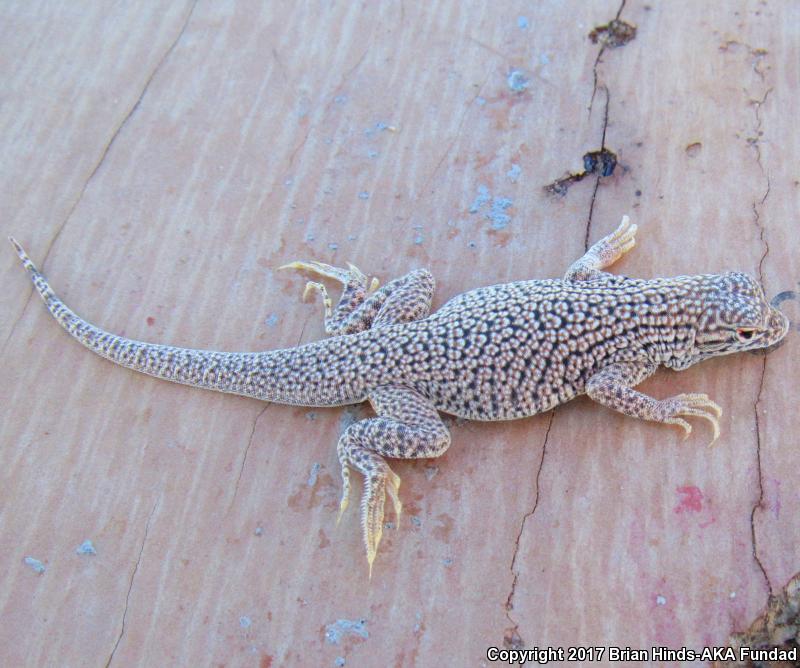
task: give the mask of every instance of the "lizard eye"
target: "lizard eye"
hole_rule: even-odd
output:
[[[750,341],[753,337],[755,333],[755,329],[751,328],[739,328],[736,332],[739,340],[745,342]]]

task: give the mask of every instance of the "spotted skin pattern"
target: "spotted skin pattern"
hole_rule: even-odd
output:
[[[710,423],[716,441],[722,409],[704,394],[690,393],[659,400],[632,389],[662,366],[679,370],[710,357],[774,346],[788,333],[789,319],[768,303],[758,282],[742,272],[638,280],[602,271],[635,246],[636,226],[625,216],[616,231],[600,240],[559,279],[524,281],[481,288],[459,295],[430,315],[435,280],[427,270],[416,270],[381,287],[351,264],[346,270],[313,261],[291,263],[284,267],[311,272],[341,282],[344,293],[335,309],[323,284],[309,281],[305,294],[320,293],[325,311],[325,328],[332,338],[289,349],[236,353],[188,349],[137,341],[109,333],[80,318],[59,299],[17,242],[11,241],[51,314],[71,335],[89,349],[121,365],[174,382],[286,404],[322,407],[371,402],[377,416],[354,423],[340,436],[337,451],[344,481],[339,517],[348,505],[351,468],[363,474],[362,525],[370,572],[382,534],[385,498],[388,493],[398,518],[402,507],[399,497],[400,480],[385,460],[439,457],[450,446],[450,435],[438,411],[474,420],[491,421],[521,418],[547,411],[581,394],[625,415],[680,426],[688,437],[692,427],[685,418],[699,417]]]

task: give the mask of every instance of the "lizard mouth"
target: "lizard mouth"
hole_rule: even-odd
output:
[[[789,318],[783,313],[773,306],[771,308],[766,331],[762,337],[766,342],[766,344],[749,351],[754,354],[762,355],[773,351],[785,344],[787,334],[791,325]]]

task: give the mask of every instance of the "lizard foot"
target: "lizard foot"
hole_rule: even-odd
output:
[[[337,447],[341,468],[343,485],[337,520],[337,526],[348,506],[351,486],[350,481],[350,468],[354,467],[364,475],[364,489],[361,504],[361,519],[370,577],[371,578],[372,567],[382,535],[386,493],[391,498],[398,523],[402,512],[402,504],[399,498],[400,479],[386,463],[382,456],[347,441],[347,431]]]
[[[339,268],[315,261],[294,261],[279,268],[282,269],[293,269],[311,272],[321,276],[339,281],[345,287],[335,309],[326,288],[321,282],[309,281],[306,285],[303,295],[304,301],[311,291],[319,293],[323,299],[325,329],[328,334],[335,335],[353,333],[366,329],[370,323],[360,316],[362,307],[379,287],[378,279],[373,278],[369,286],[367,277],[354,265],[348,263],[348,269]]]
[[[713,428],[713,437],[709,446],[717,440],[720,434],[719,418],[722,414],[722,409],[705,394],[697,393],[689,393],[677,395],[659,402],[659,407],[663,416],[660,421],[667,424],[674,424],[680,426],[685,432],[685,440],[690,435],[692,428],[690,424],[679,416],[690,417],[700,417],[709,421]]]
[[[400,478],[386,465],[384,470],[369,472],[365,477],[365,484],[362,499],[362,524],[369,568],[369,576],[371,580],[372,567],[382,535],[383,529],[385,498],[387,492],[392,500],[398,523],[400,518],[402,507],[398,493],[400,482]]]
[[[617,229],[596,243],[592,250],[598,257],[603,267],[609,266],[635,247],[635,235],[638,228],[636,224],[631,224],[628,216],[624,215]]]

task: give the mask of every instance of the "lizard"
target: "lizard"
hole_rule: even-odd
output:
[[[217,352],[142,342],[104,331],[75,314],[58,297],[19,244],[9,238],[51,314],[70,335],[92,351],[120,365],[166,380],[282,404],[328,407],[370,402],[376,415],[350,424],[338,439],[337,450],[343,484],[337,524],[348,505],[351,468],[364,475],[361,521],[370,577],[383,529],[385,501],[388,494],[399,521],[402,505],[399,496],[400,479],[385,460],[439,457],[451,444],[451,435],[439,412],[470,420],[495,421],[531,417],[582,395],[628,416],[680,427],[687,438],[693,429],[687,418],[704,418],[713,430],[712,444],[719,437],[722,409],[704,393],[685,393],[659,400],[633,389],[662,366],[679,371],[713,356],[777,346],[787,334],[790,320],[768,302],[758,280],[739,272],[644,279],[626,277],[603,271],[635,246],[637,226],[625,215],[615,231],[599,240],[558,279],[528,280],[479,288],[457,295],[431,314],[434,278],[426,269],[415,270],[382,286],[349,263],[347,270],[315,261],[296,261],[280,267],[310,272],[342,283],[342,294],[335,308],[323,283],[308,281],[304,294],[319,293],[323,302],[326,339],[291,348],[257,352]]]

